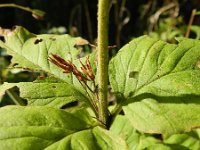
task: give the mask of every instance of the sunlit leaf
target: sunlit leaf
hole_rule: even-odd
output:
[[[169,44],[162,41],[150,38],[147,36],[143,36],[132,41],[123,47],[115,57],[111,60],[109,68],[110,72],[110,80],[112,88],[122,102],[124,112],[133,124],[135,128],[141,131],[149,133],[161,133],[167,135],[189,131],[195,127],[199,127],[200,123],[200,71],[199,67],[200,57],[200,42],[196,40],[180,38],[178,44]]]

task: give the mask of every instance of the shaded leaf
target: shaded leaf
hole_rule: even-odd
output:
[[[56,150],[54,149],[63,150],[67,150],[69,149],[74,150],[79,149],[90,150],[94,149],[96,150],[100,150],[100,149],[95,141],[95,139],[93,135],[91,130],[84,130],[68,136],[57,142],[46,148],[45,150]]]
[[[199,126],[200,122],[200,117],[199,115],[200,111],[199,107],[200,109],[199,103],[196,103],[199,101],[199,97],[189,97],[191,96],[182,97],[176,98],[178,97],[158,97],[154,95],[150,95],[151,97],[143,95],[141,100],[139,101],[141,102],[135,102],[135,99],[133,99],[134,103],[130,103],[123,107],[124,110],[127,116],[134,125],[134,127],[140,130],[141,131],[149,133],[161,133],[167,136],[177,133],[189,132],[192,128],[197,127]]]
[[[54,144],[47,148],[47,150],[52,150],[56,149],[63,150],[70,149],[75,150],[80,149],[89,150],[93,149],[98,150],[128,150],[126,145],[124,141],[119,137],[117,137],[110,132],[100,127],[95,127],[95,128],[91,130],[87,130],[75,133],[75,134],[68,136],[62,140]]]
[[[145,134],[137,131],[134,127],[132,123],[124,116],[118,115],[112,125],[110,129],[110,131],[119,136],[125,140],[130,150],[151,150],[173,150],[177,149],[186,150],[188,149],[182,143],[174,142],[163,142],[163,141],[160,136],[160,139],[153,137],[156,135]]]
[[[69,84],[65,82],[63,82],[57,79],[51,78],[47,78],[44,80],[37,80],[34,82],[30,82],[10,83],[4,83],[4,84],[0,86],[0,93],[2,93],[6,90],[12,87],[16,86],[19,88],[20,92],[20,96],[28,101],[28,105],[39,106],[49,106],[59,108],[69,103],[79,100],[83,101],[87,103],[88,102],[88,98],[86,97],[78,90],[72,85]]]
[[[171,136],[165,140],[165,143],[172,144],[177,144],[187,147],[189,149],[195,150],[199,150],[200,148],[200,130],[198,129],[196,130],[194,130],[186,134],[176,134]]]
[[[146,148],[146,147],[160,143],[161,143],[161,140],[159,140],[153,137],[154,136],[149,136],[142,133],[139,133],[134,127],[128,119],[124,116],[118,115],[112,125],[110,129],[110,131],[111,131],[125,140],[130,150],[137,150]]]
[[[144,149],[147,150],[189,150],[189,149],[183,146],[174,144],[157,144],[150,146]]]
[[[0,121],[0,145],[1,149],[21,149],[25,150],[34,149],[43,149],[67,136],[77,132],[83,130],[90,128],[96,124],[92,119],[86,121],[82,119],[82,115],[78,117],[66,112],[62,110],[46,107],[27,107],[11,106],[7,106],[0,109],[1,120]]]
[[[0,145],[1,149],[13,149],[11,150],[19,149],[26,150],[35,149],[39,150],[45,149],[49,150],[53,149],[62,150],[70,149],[75,150],[80,149],[91,150],[89,149],[110,150],[126,150],[127,148],[124,140],[119,137],[115,137],[111,132],[100,127],[94,127],[98,124],[92,120],[92,118],[88,116],[86,118],[85,113],[80,114],[79,116],[71,114],[62,110],[57,109],[48,107],[34,106],[26,107],[9,106],[0,108],[0,115],[2,116],[0,122]]]

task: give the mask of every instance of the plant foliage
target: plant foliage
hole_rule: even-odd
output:
[[[29,106],[7,106],[0,108],[0,115],[2,116],[0,122],[0,148],[5,149],[22,149],[26,150],[33,149],[57,149],[61,150],[70,149],[92,149],[115,150],[161,149],[165,150],[176,149],[199,149],[199,130],[193,129],[200,126],[200,106],[199,102],[200,98],[200,64],[200,41],[183,38],[178,39],[178,44],[169,44],[165,42],[145,36],[140,37],[133,40],[123,47],[115,57],[109,62],[109,73],[110,83],[116,97],[117,109],[113,109],[112,113],[110,116],[112,120],[111,125],[105,127],[97,118],[98,113],[91,104],[92,99],[98,107],[98,102],[94,97],[96,88],[91,81],[80,81],[73,72],[63,72],[63,69],[48,60],[53,53],[71,63],[78,68],[84,66],[79,59],[80,50],[76,46],[87,44],[87,41],[80,38],[74,38],[68,35],[37,35],[33,34],[21,27],[17,27],[15,30],[6,32],[4,36],[4,42],[0,40],[0,46],[6,49],[8,54],[12,55],[12,63],[18,67],[35,71],[44,71],[48,76],[44,79],[38,79],[32,82],[6,83],[0,86],[0,96],[4,94],[6,90],[16,86],[19,88],[21,97],[27,100]],[[72,111],[60,108],[75,101],[86,105],[79,105]],[[95,55],[91,55],[90,60],[93,70],[95,70]],[[82,57],[81,60],[87,59],[87,57]],[[161,135],[159,139],[155,134]],[[117,113],[122,111],[124,115]],[[84,77],[84,74],[78,73]]]

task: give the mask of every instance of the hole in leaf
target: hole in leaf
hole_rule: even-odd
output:
[[[129,78],[136,78],[137,80],[139,73],[140,72],[135,71],[131,71],[129,74]]]
[[[34,42],[34,44],[37,44],[43,41],[43,39],[36,39]]]
[[[69,103],[62,106],[61,109],[64,109],[76,106],[80,103],[78,101],[74,101],[74,102]]]

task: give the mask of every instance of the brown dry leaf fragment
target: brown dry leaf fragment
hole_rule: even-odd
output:
[[[88,41],[82,38],[77,38],[75,45],[78,46],[88,45],[90,43]]]
[[[11,34],[12,32],[13,31],[9,29],[5,29],[0,27],[0,36],[6,36]]]

